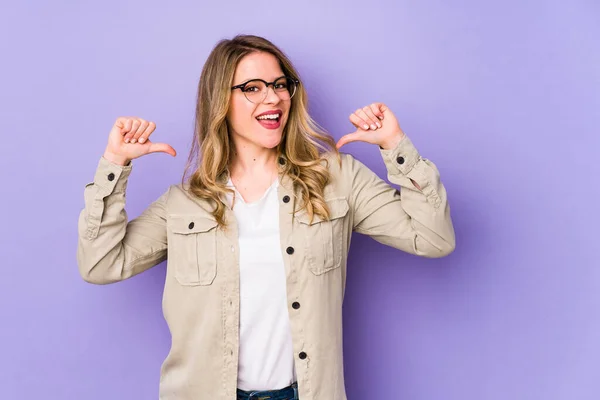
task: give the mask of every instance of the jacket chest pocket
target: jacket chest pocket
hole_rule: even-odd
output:
[[[347,200],[344,198],[325,200],[330,210],[330,220],[323,220],[318,216],[314,215],[312,223],[306,214],[299,215],[298,219],[302,227],[305,231],[306,249],[306,253],[310,270],[316,275],[320,275],[326,272],[340,267],[343,259],[345,230],[344,225],[349,208]]]
[[[217,221],[208,218],[194,215],[188,216],[170,216],[169,220],[168,251],[168,264],[173,271],[173,275],[180,284],[189,286],[206,285],[211,285],[216,275],[217,269]]]

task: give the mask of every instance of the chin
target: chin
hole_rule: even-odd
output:
[[[280,144],[281,140],[281,136],[277,138],[277,140],[264,141],[260,143],[261,146],[265,148],[272,149],[276,147]]]
[[[261,132],[260,139],[257,141],[262,147],[271,149],[276,147],[282,140],[283,133],[283,129],[278,129],[278,130],[265,132]]]

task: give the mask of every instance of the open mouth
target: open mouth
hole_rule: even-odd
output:
[[[270,112],[264,113],[256,117],[257,121],[264,127],[270,129],[275,129],[279,127],[281,122],[282,112],[280,111],[274,111]]]

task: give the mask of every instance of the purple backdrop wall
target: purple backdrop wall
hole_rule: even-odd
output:
[[[351,130],[347,117],[357,107],[379,100],[390,106],[423,155],[437,162],[449,192],[458,241],[456,253],[442,260],[425,260],[403,254],[357,235],[353,244],[344,312],[347,389],[350,399],[465,400],[599,399],[600,393],[600,271],[597,253],[600,98],[600,4],[596,1],[444,1],[298,2],[170,2],[112,0],[89,4],[62,1],[5,3],[0,6],[0,118],[2,186],[0,236],[3,275],[0,283],[1,398],[12,399],[156,399],[160,365],[168,350],[170,337],[160,311],[165,264],[126,282],[102,287],[85,284],[78,275],[75,256],[77,216],[83,204],[83,188],[92,178],[113,120],[120,115],[138,115],[158,122],[154,139],[169,142],[180,152],[178,158],[157,154],[135,161],[128,192],[128,214],[134,218],[171,183],[179,181],[191,137],[196,84],[203,62],[218,39],[240,33],[265,35],[283,48],[297,65],[311,96],[311,113],[337,138]],[[384,177],[384,167],[374,146],[353,143],[345,148]]]

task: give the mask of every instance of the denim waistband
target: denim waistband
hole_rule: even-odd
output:
[[[280,389],[276,390],[256,391],[245,391],[237,388],[237,395],[236,400],[297,400],[298,398],[297,382],[294,382],[293,384],[287,387]]]

